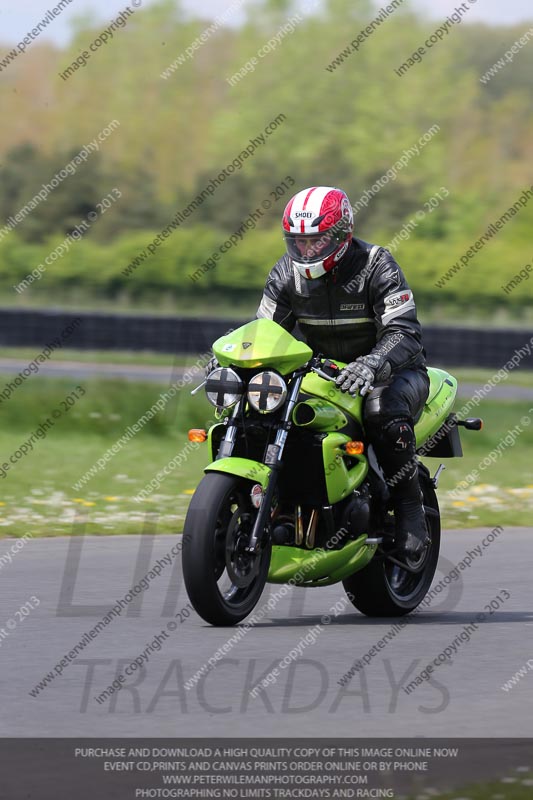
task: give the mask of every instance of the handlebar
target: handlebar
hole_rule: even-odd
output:
[[[342,370],[337,364],[329,359],[318,356],[311,364],[310,369],[322,378],[331,382],[335,382]],[[374,387],[370,386],[365,393],[372,391]]]
[[[317,367],[311,367],[311,370],[324,379],[333,382],[335,382],[337,377],[327,373],[321,369]]]
[[[320,377],[326,380],[334,383],[338,377],[342,369],[334,362],[319,355],[310,362],[309,370],[315,373]],[[192,395],[196,395],[207,383],[207,379],[205,379],[189,393]]]
[[[319,355],[311,364],[311,370],[324,379],[333,382],[335,382],[339,375],[341,370],[336,363]]]

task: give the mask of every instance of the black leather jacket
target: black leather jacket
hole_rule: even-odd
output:
[[[425,369],[425,354],[421,341],[421,330],[412,293],[400,268],[388,250],[354,238],[348,251],[335,270],[319,278],[306,279],[294,268],[288,254],[284,255],[271,270],[266,283],[262,300],[256,316],[272,319],[290,331],[298,324],[306,341],[313,351],[348,363],[360,356],[371,354],[379,358],[378,371],[395,372],[407,367]]]

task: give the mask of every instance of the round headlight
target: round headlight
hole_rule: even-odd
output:
[[[215,406],[219,408],[229,408],[237,403],[243,394],[244,390],[244,384],[240,377],[233,369],[220,367],[215,369],[211,372],[206,380],[205,389],[208,400]]]
[[[284,380],[278,373],[271,371],[265,371],[254,376],[248,385],[248,399],[251,406],[257,411],[261,413],[270,413],[275,411],[282,406],[286,399],[287,395],[287,386]]]

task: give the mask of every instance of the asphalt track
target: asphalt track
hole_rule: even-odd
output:
[[[2,699],[0,736],[159,736],[443,737],[531,737],[533,670],[507,692],[500,687],[533,657],[533,625],[532,592],[533,536],[530,528],[504,530],[426,609],[412,615],[409,624],[392,636],[395,619],[367,619],[346,604],[342,584],[320,589],[293,589],[257,624],[231,645],[218,665],[188,691],[184,685],[239,629],[212,628],[188,610],[179,557],[94,638],[63,671],[33,698],[29,693],[133,585],[180,540],[171,536],[51,538],[30,540],[0,568],[0,652]],[[487,536],[488,528],[445,532],[435,586]],[[447,662],[440,665],[424,683],[408,694],[400,686],[410,682],[483,612],[487,615]],[[160,650],[152,652],[147,665],[130,677],[112,697],[99,703],[95,699],[156,637],[164,635]],[[249,694],[258,681],[274,669],[306,636],[308,644],[300,647],[300,655],[280,669],[277,680],[255,698]],[[388,642],[344,688],[337,680],[389,632]],[[35,596],[40,602],[25,618],[18,610]],[[0,557],[10,549],[14,540],[0,541]],[[261,605],[277,587],[266,586]],[[485,608],[499,595],[494,614]],[[338,602],[342,608],[337,617],[332,609]],[[315,626],[313,643],[308,632]]]

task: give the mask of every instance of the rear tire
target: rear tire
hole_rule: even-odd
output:
[[[382,556],[377,556],[363,569],[343,581],[344,587],[354,606],[363,614],[373,617],[396,617],[405,615],[411,612],[422,602],[430,587],[437,567],[440,545],[440,516],[437,498],[428,471],[423,465],[419,465],[419,475],[427,526],[431,541],[417,566],[423,566],[419,572],[413,573],[403,569]]]
[[[209,473],[201,480],[188,509],[183,532],[182,565],[187,594],[196,612],[208,623],[218,626],[233,625],[244,619],[255,607],[265,586],[270,563],[271,549],[270,542],[254,557],[244,551],[257,513],[250,500],[250,482],[237,477],[219,473]]]

